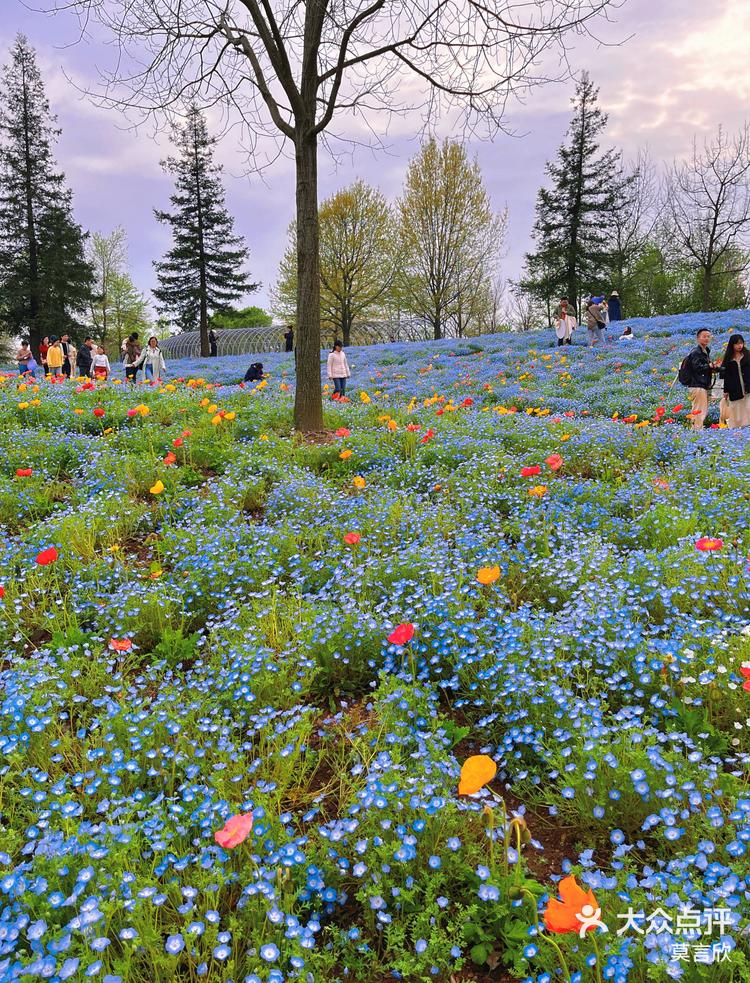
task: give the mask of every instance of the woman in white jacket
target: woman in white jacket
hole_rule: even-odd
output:
[[[345,396],[346,384],[346,380],[352,375],[345,355],[341,341],[335,340],[332,352],[328,355],[327,370],[328,379],[332,381],[334,386],[334,397],[337,393],[341,397]]]
[[[156,337],[152,336],[135,364],[135,369],[144,368],[144,375],[146,379],[162,378],[166,373],[166,365]]]

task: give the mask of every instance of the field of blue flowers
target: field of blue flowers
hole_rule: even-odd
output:
[[[293,364],[288,354],[263,358],[268,377],[259,385],[238,386],[250,357],[173,363],[166,384],[22,384],[8,373],[0,384],[0,980],[242,983],[431,981],[748,981],[750,896],[750,445],[745,431],[689,429],[687,393],[672,380],[699,324],[714,329],[716,354],[733,326],[750,330],[750,311],[632,322],[637,340],[596,350],[554,347],[551,332],[350,350],[349,403],[326,402],[328,434],[305,442],[292,432]],[[489,770],[467,794],[467,769],[490,758]],[[577,932],[580,910],[600,927]]]

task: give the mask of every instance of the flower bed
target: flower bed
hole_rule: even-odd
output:
[[[696,326],[706,322],[725,339],[730,327],[750,325],[747,311],[641,322],[635,342],[597,350],[554,348],[550,334],[368,348],[350,351],[349,402],[326,403],[330,442],[304,443],[290,431],[293,379],[289,356],[268,356],[263,385],[238,387],[245,367],[235,358],[169,366],[184,376],[161,385],[47,383],[22,388],[9,376],[0,388],[0,632],[3,654],[0,714],[0,979],[205,980],[255,983],[459,979],[615,980],[748,978],[750,812],[750,600],[748,586],[750,455],[745,432],[689,432],[684,389],[670,385]],[[592,929],[595,903],[608,932]]]

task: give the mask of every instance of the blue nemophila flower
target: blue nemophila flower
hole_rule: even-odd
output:
[[[267,962],[275,962],[279,957],[279,949],[274,943],[270,943],[262,946],[261,945],[260,952],[261,957]]]
[[[185,942],[183,936],[180,934],[173,934],[168,937],[165,943],[165,951],[171,955],[178,955],[185,948]]]

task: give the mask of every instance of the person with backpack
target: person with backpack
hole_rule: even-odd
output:
[[[693,430],[702,430],[708,410],[709,393],[711,389],[714,370],[718,368],[719,362],[711,362],[709,345],[712,338],[711,332],[706,328],[697,330],[696,337],[697,344],[683,360],[679,368],[678,379],[680,383],[688,388],[688,392],[691,402],[691,412]]]
[[[750,353],[745,346],[744,337],[740,334],[733,334],[729,339],[719,372],[723,382],[723,389],[726,400],[726,421],[729,428],[750,427]]]
[[[591,297],[586,309],[589,344],[592,347],[602,341],[602,333],[606,326],[602,312],[601,301],[604,298]]]

